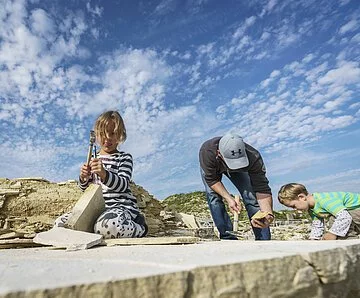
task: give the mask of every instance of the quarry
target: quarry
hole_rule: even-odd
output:
[[[139,185],[132,184],[131,188],[149,225],[148,237],[129,240],[101,241],[90,248],[74,249],[53,245],[43,245],[35,242],[34,238],[51,229],[55,218],[65,212],[70,211],[82,195],[75,180],[58,183],[53,183],[39,177],[13,179],[0,178],[0,297],[188,297],[360,297],[358,278],[360,269],[360,243],[358,239],[342,241],[311,241],[307,239],[310,224],[307,218],[296,215],[277,215],[277,219],[271,227],[273,241],[254,241],[247,219],[240,214],[239,227],[239,241],[220,241],[216,235],[201,192],[184,195],[178,195],[160,202]]]

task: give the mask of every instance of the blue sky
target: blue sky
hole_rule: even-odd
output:
[[[80,166],[86,158],[89,132],[97,116],[105,110],[116,109],[123,115],[128,133],[128,140],[120,147],[134,156],[134,180],[159,199],[175,193],[203,190],[198,167],[198,150],[205,140],[232,131],[242,135],[245,141],[259,149],[265,161],[274,197],[282,184],[295,181],[305,183],[310,191],[346,190],[360,192],[360,46],[360,4],[357,0],[257,1],[176,0],[150,1],[121,0],[117,1],[22,1],[0,0],[0,102],[1,144],[0,177],[12,178],[30,176],[40,176],[54,182],[77,178]],[[225,181],[231,192],[235,190]],[[280,207],[274,198],[275,208]]]

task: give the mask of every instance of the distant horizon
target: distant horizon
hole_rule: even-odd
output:
[[[78,183],[78,180],[74,179],[70,179],[62,181],[55,182],[47,179],[43,177],[18,177],[14,178],[0,177],[0,181],[1,179],[18,180],[44,180],[50,182],[48,183],[60,184],[69,182],[73,182]],[[130,181],[132,182],[137,186],[139,186],[143,188],[149,195],[154,197],[155,199],[159,201],[163,201],[168,198],[172,196],[179,195],[188,195],[199,192],[205,195],[205,191],[203,190],[196,190],[188,192],[174,193],[162,199],[157,198],[157,197],[141,185],[136,183],[135,181]],[[304,213],[300,210],[295,210],[291,208],[279,204],[275,206],[274,211],[278,212],[281,211],[292,211],[302,213]],[[278,201],[277,200],[277,197],[275,195],[274,200]],[[231,193],[231,195],[234,195],[238,193],[236,193]],[[278,208],[284,208],[282,209],[276,209]],[[244,208],[241,210],[245,210]],[[205,199],[204,202],[206,202]]]
[[[198,150],[207,139],[230,132],[237,133],[262,153],[276,208],[280,207],[275,195],[282,184],[296,181],[305,184],[310,191],[343,191],[360,192],[360,6],[357,0],[280,1],[273,0],[235,1],[195,0],[113,1],[85,0],[73,1],[1,0],[0,35],[0,99],[1,149],[0,175],[10,179],[23,176],[40,176],[50,181],[63,181],[77,179],[80,168],[86,159],[89,133],[97,116],[105,110],[118,110],[124,119],[129,139],[118,148],[132,154],[134,161],[133,180],[160,200],[170,195],[204,189],[199,173]],[[224,178],[224,184],[234,194],[236,189]]]

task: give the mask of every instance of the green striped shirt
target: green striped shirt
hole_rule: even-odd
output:
[[[312,218],[322,218],[326,217],[330,215],[336,216],[336,214],[342,210],[346,209],[347,210],[360,209],[360,194],[356,193],[344,192],[325,192],[323,193],[313,193],[313,197],[315,202],[315,206],[309,210]]]

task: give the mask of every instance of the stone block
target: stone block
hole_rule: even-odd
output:
[[[75,205],[71,212],[71,215],[66,223],[65,227],[75,230],[93,233],[94,231],[94,224],[96,220],[99,216],[105,209],[105,204],[102,193],[102,189],[100,185],[91,184],[85,191],[78,201]]]
[[[200,238],[196,237],[146,237],[144,238],[127,238],[109,239],[105,239],[104,242],[108,245],[106,246],[127,245],[158,245],[181,244],[192,244],[200,242]]]
[[[198,225],[195,219],[195,216],[188,214],[182,213],[178,213],[178,215],[183,222],[188,228],[192,228],[194,229],[198,228]]]
[[[38,233],[33,240],[34,244],[35,243],[46,245],[51,245],[58,248],[65,248],[69,250],[79,250],[86,249],[92,247],[101,243],[103,236],[98,234],[90,233],[68,229],[60,227],[55,227],[50,230],[45,232]]]

